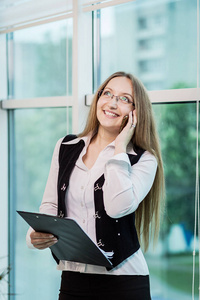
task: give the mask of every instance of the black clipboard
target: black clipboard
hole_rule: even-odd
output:
[[[95,244],[74,219],[68,218],[61,218],[56,216],[38,213],[27,212],[23,211],[17,211],[18,214],[36,231],[48,233],[52,233],[54,235],[58,238],[58,242],[52,246],[50,248],[55,255],[59,260],[64,260],[77,262],[108,267],[106,268],[112,269],[112,263],[96,244]]]

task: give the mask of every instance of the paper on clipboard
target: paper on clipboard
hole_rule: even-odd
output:
[[[58,238],[58,242],[50,247],[52,251],[59,260],[64,260],[78,262],[88,264],[103,266],[112,269],[112,263],[106,256],[103,252],[90,238],[83,230],[75,220],[70,218],[62,218],[55,216],[45,214],[28,212],[21,211],[17,211],[20,216],[36,231],[50,233],[54,235]]]

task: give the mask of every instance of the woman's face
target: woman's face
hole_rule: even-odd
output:
[[[106,86],[102,95],[99,99],[97,103],[97,118],[99,122],[99,129],[103,129],[113,134],[118,135],[120,127],[124,116],[128,115],[130,111],[134,109],[133,103],[128,103],[125,101],[121,101],[118,97],[118,101],[115,96],[121,96],[126,97],[122,99],[126,99],[134,103],[133,96],[133,91],[132,84],[131,80],[125,77],[116,77],[111,79]],[[114,96],[108,97],[113,94]]]

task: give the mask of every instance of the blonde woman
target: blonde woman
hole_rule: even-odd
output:
[[[112,75],[100,86],[93,99],[85,129],[79,136],[68,136],[58,141],[54,151],[50,172],[40,210],[43,213],[65,216],[74,218],[101,249],[107,252],[112,252],[113,256],[111,259],[113,266],[112,270],[105,267],[66,261],[57,261],[59,270],[62,270],[62,276],[59,300],[82,299],[99,299],[150,300],[149,271],[139,243],[141,243],[147,251],[150,237],[157,238],[159,229],[160,204],[164,195],[164,181],[162,161],[149,97],[142,83],[133,75],[122,72],[117,72]],[[29,247],[44,249],[55,244],[58,240],[52,235],[33,231],[31,228],[26,236]]]

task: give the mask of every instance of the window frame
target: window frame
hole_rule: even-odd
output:
[[[99,5],[95,5],[91,8],[83,7],[80,0],[73,0],[73,12],[64,17],[73,17],[73,41],[72,50],[73,54],[72,69],[73,84],[72,89],[72,96],[35,98],[27,99],[8,99],[7,84],[6,48],[5,31],[2,31],[0,35],[0,64],[2,69],[0,84],[0,153],[2,154],[0,157],[0,187],[2,199],[0,214],[0,245],[0,257],[3,257],[1,264],[4,269],[9,265],[9,245],[7,242],[9,239],[9,186],[10,182],[9,177],[9,147],[8,138],[9,134],[8,117],[8,112],[21,108],[27,109],[32,108],[65,107],[67,112],[68,107],[72,107],[73,112],[72,121],[73,132],[80,132],[83,128],[85,121],[85,116],[88,112],[92,100],[93,92],[93,64],[92,59],[93,55],[92,50],[93,46],[92,35],[92,15],[91,11],[112,5],[120,4],[125,1],[112,1]],[[199,78],[199,58],[199,0],[197,0],[197,88],[176,89],[153,91],[149,91],[149,95],[152,103],[160,103],[197,102],[197,113],[198,113],[200,97]],[[20,29],[55,21],[54,16],[51,19],[39,21],[33,24],[28,24],[17,28]],[[87,41],[84,39],[85,33],[88,37]],[[8,29],[7,32],[15,31],[13,29]],[[64,18],[60,16],[56,19]],[[87,69],[83,68],[87,64]]]

